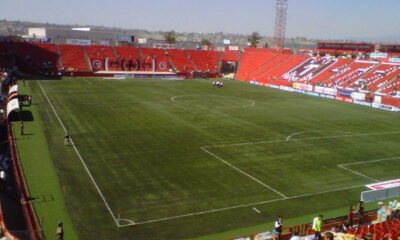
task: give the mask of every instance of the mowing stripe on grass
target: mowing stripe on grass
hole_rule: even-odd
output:
[[[70,141],[76,153],[82,164],[88,175],[95,187],[109,212],[117,226],[118,228],[120,225],[118,219],[116,218],[109,205],[100,189],[85,162],[78,150],[71,137],[70,136]],[[61,120],[58,114],[50,100],[47,94],[39,81],[36,80],[37,85],[38,84],[42,91],[50,106],[59,122],[65,133],[67,133],[67,130],[65,126]]]
[[[227,165],[239,172],[253,180],[258,183],[279,195],[284,198],[287,198],[287,196],[280,192],[268,185],[264,183],[258,179],[249,174],[237,167],[228,162],[210,151],[209,151],[203,147],[201,147],[201,149],[210,155],[214,157],[222,162]]]

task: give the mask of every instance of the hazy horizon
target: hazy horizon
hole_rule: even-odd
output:
[[[127,29],[142,29],[152,31],[203,32],[211,33],[216,32],[247,34],[257,31],[266,36],[272,36],[274,27],[274,16],[275,0],[254,0],[247,2],[240,2],[224,0],[195,0],[191,1],[177,0],[154,0],[150,2],[131,0],[120,0],[116,1],[92,0],[81,1],[75,0],[64,1],[56,0],[49,2],[45,0],[0,0],[0,19],[6,19],[12,21],[30,21],[34,22],[75,25],[90,25],[122,28]],[[289,0],[286,34],[289,37],[304,37],[316,39],[353,39],[376,40],[383,39],[400,40],[400,20],[397,16],[397,12],[400,8],[400,1],[392,0],[351,0],[338,0],[332,1],[322,0]]]

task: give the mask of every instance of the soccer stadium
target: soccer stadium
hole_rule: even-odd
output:
[[[245,44],[233,39],[191,41],[178,39],[176,31],[166,32],[158,39],[125,30],[96,30],[92,27],[16,22],[0,38],[0,113],[0,237],[7,240],[82,239],[158,239],[225,240],[370,239],[400,240],[400,41],[328,40],[322,37],[311,47],[288,46],[287,25],[296,9],[291,9],[292,0],[270,0],[274,21],[262,23],[274,29],[272,37],[267,40],[257,32],[245,36]],[[118,4],[113,11],[123,11]]]

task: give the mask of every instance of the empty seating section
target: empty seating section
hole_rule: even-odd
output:
[[[250,74],[264,65],[274,57],[277,53],[263,49],[247,48],[241,56],[241,58],[239,70],[236,76],[237,79],[242,80],[254,80],[250,78]]]
[[[89,66],[88,68],[87,63],[85,60],[82,46],[76,45],[60,44],[59,47],[60,47],[61,57],[62,60],[66,71],[74,71],[81,72],[90,71]]]
[[[328,86],[334,86],[336,85],[342,87],[346,87],[363,77],[365,74],[373,68],[376,67],[376,63],[366,62],[360,62],[354,61],[346,67],[342,73],[335,76],[331,79],[331,83],[328,84]]]
[[[215,51],[201,50],[186,50],[187,54],[188,57],[192,60],[194,64],[197,68],[197,70],[202,71],[206,71],[208,70],[213,71],[217,70],[219,57],[219,52]]]
[[[168,53],[175,67],[178,72],[189,71],[194,71],[194,67],[193,66],[189,60],[185,52],[181,50],[169,49],[171,50],[167,50]]]
[[[238,60],[239,51],[225,51],[223,54],[223,61],[230,62],[237,62]]]
[[[397,79],[389,83],[383,87],[377,92],[390,95],[399,96],[400,96],[400,78],[397,78]]]
[[[386,66],[384,70],[376,73],[380,75],[367,82],[367,89],[371,91],[375,91],[379,89],[379,88],[383,86],[389,81],[393,79],[398,77],[398,75],[400,72],[400,65],[396,65],[392,66],[388,65],[391,67]]]
[[[86,48],[89,59],[93,60],[94,59],[103,59],[107,58],[111,60],[111,59],[115,59],[115,57],[113,53],[112,49],[110,46],[94,45],[90,45],[92,46],[87,46]]]
[[[310,58],[283,76],[285,80],[293,81],[306,82],[311,81],[311,79],[323,72],[323,71],[331,65],[335,63],[336,62],[332,59],[328,58],[314,57],[310,57]]]
[[[120,47],[115,47],[116,55],[117,53],[117,58],[132,59],[139,59],[140,57],[139,53],[137,48],[124,46],[118,46]]]
[[[314,84],[315,85],[327,85],[330,81],[331,78],[341,72],[345,68],[346,68],[349,63],[351,63],[352,60],[348,59],[337,59],[335,63],[331,65],[323,71],[321,72],[312,79],[311,79],[310,83]]]
[[[57,71],[59,55],[56,52],[56,46],[53,44],[34,44],[22,42],[20,43],[14,43],[8,47],[8,51],[10,51],[17,55],[22,61],[34,68],[38,71],[43,72],[50,71],[54,72]]]
[[[306,60],[309,57],[302,55],[291,55],[283,62],[278,64],[277,66],[263,74],[261,78],[262,81],[274,81],[281,80],[283,75]]]
[[[156,65],[155,67],[155,71],[164,71],[164,72],[169,70],[169,61],[166,55],[166,50],[153,48],[140,48],[140,50],[142,54],[142,66],[144,63],[148,63],[154,60]]]
[[[140,59],[140,55],[137,48],[126,46],[118,46],[120,47],[115,47],[116,57],[121,60],[125,59],[126,62],[128,62],[131,60],[136,60]],[[122,66],[120,64],[118,67],[118,70],[124,70]]]
[[[253,79],[259,80],[260,76],[270,69],[274,66],[275,66],[284,59],[286,58],[286,55],[285,55],[278,53],[273,53],[270,58],[266,58],[266,62],[265,60],[262,65],[261,65],[257,68],[254,71],[250,72],[249,76],[252,80]]]

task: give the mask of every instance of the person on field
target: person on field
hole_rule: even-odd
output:
[[[64,238],[63,226],[62,222],[59,222],[56,230],[56,234],[57,240],[63,240]]]
[[[314,230],[315,234],[314,236],[316,240],[321,240],[322,238],[321,232],[322,230],[322,220],[323,216],[321,215],[318,216],[313,219],[312,229]]]
[[[70,137],[68,133],[66,132],[64,136],[64,145],[69,145],[70,143]]]
[[[20,123],[20,131],[21,135],[24,135],[24,123],[22,120]]]

